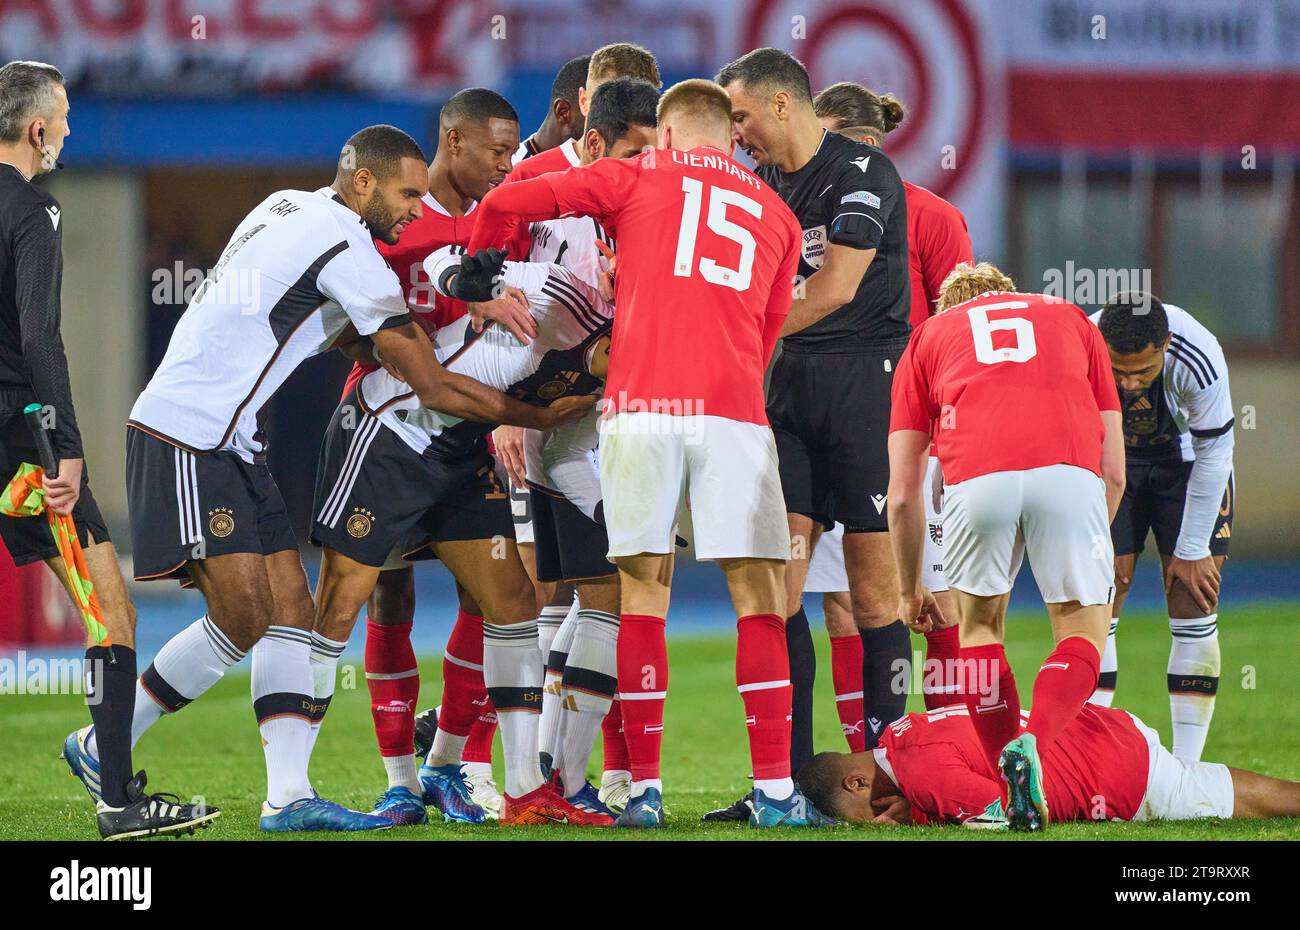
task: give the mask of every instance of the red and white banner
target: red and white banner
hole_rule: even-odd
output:
[[[500,83],[506,69],[505,20],[488,0],[0,0],[0,60],[29,59],[55,61],[79,90],[116,95],[223,96],[284,90],[347,90],[394,94],[442,94],[468,85]]]
[[[1300,150],[1300,0],[1008,0],[1009,139],[1019,147],[1125,152],[1138,148],[1163,153],[1194,153],[1209,149],[1238,152],[1246,145],[1260,152]]]

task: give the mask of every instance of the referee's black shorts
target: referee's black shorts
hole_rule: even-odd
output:
[[[846,532],[887,532],[886,502],[889,474],[887,446],[893,372],[908,340],[904,338],[856,346],[837,352],[809,352],[785,348],[775,364],[769,384],[767,414],[775,436],[787,512],[807,515],[829,530],[837,520],[845,525]]]
[[[46,516],[16,518],[0,515],[0,537],[16,565],[23,565],[56,557],[59,553]],[[0,413],[0,484],[5,484],[13,478],[22,463],[40,465],[40,460],[29,428],[19,408]],[[111,541],[107,527],[89,486],[88,468],[83,465],[80,495],[72,514],[80,544],[85,547],[91,544]]]

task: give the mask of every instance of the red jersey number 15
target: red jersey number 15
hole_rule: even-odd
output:
[[[756,243],[751,231],[728,220],[725,215],[729,205],[745,211],[757,219],[761,219],[762,207],[758,202],[730,189],[708,185],[707,227],[716,234],[740,245],[738,268],[728,268],[707,257],[700,257],[697,264],[695,259],[696,243],[705,192],[705,184],[697,178],[682,177],[684,201],[674,264],[674,276],[690,277],[697,271],[709,283],[745,291],[751,282]]]

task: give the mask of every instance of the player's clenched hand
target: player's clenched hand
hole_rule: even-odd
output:
[[[923,586],[918,593],[900,594],[898,605],[898,618],[902,620],[908,628],[917,633],[926,633],[946,625],[946,621],[932,593]]]
[[[60,459],[58,468],[59,472],[58,477],[50,478],[47,474],[43,480],[43,487],[46,493],[45,504],[58,515],[69,515],[79,499],[83,463],[83,459],[76,459]]]
[[[514,486],[518,488],[526,488],[525,471],[525,463],[523,451],[523,429],[519,427],[504,425],[498,427],[493,433],[493,444],[497,457],[501,462]]]
[[[593,407],[600,399],[600,394],[590,394],[586,395],[570,395],[559,398],[544,409],[551,421],[544,428],[551,428],[580,420],[589,413]]]
[[[1221,575],[1212,556],[1194,560],[1185,560],[1175,556],[1170,561],[1165,578],[1165,593],[1169,594],[1175,581],[1181,583],[1187,590],[1197,605],[1203,612],[1208,613],[1216,607],[1219,597]]]
[[[537,334],[537,324],[529,309],[529,302],[526,295],[518,288],[506,287],[502,296],[493,299],[469,304],[469,314],[475,331],[479,333],[490,320],[504,327],[522,344],[529,344]]]

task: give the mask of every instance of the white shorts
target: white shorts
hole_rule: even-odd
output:
[[[944,566],[949,587],[977,596],[994,596],[1010,591],[1026,553],[1045,604],[1076,601],[1085,606],[1110,603],[1114,593],[1114,560],[1103,479],[1089,470],[1070,465],[1058,464],[1026,470],[985,474],[944,488],[943,514]]]
[[[773,435],[769,426],[706,415],[679,416],[650,412],[621,412],[600,421],[600,470],[610,558],[645,553],[667,554],[674,551],[674,529],[685,495],[689,493],[696,559],[750,558],[789,559],[789,533]]]
[[[1231,818],[1234,808],[1234,792],[1231,774],[1227,766],[1222,764],[1179,759],[1161,745],[1158,733],[1130,714],[1139,731],[1145,736],[1150,750],[1150,759],[1146,792],[1134,820],[1185,820],[1205,818]]]
[[[805,593],[836,593],[849,591],[843,552],[843,525],[837,522],[832,529],[822,533],[814,549],[804,587]],[[948,591],[948,586],[944,573],[941,501],[930,491],[934,473],[938,467],[938,457],[931,457],[928,462],[924,489],[926,528],[922,559],[922,582],[930,592]]]

